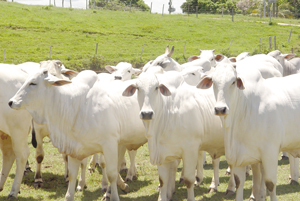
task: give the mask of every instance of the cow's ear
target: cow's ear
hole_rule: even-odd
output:
[[[192,56],[188,58],[189,63],[190,62],[194,60],[199,59],[199,56]]]
[[[197,88],[203,89],[207,89],[211,87],[213,83],[212,78],[209,76],[205,75],[205,76],[201,78],[199,84],[198,83]]]
[[[229,60],[231,63],[236,63],[237,61],[236,62],[236,57],[230,57]]]
[[[170,96],[171,94],[170,90],[163,84],[160,84],[159,87],[160,92],[165,96]]]
[[[217,62],[221,62],[225,57],[225,56],[221,54],[217,54],[216,56],[215,54],[215,59]]]
[[[132,84],[126,88],[122,94],[122,96],[132,96],[135,92],[137,88],[135,84]]]
[[[286,59],[288,60],[291,59],[297,55],[293,54],[283,54],[285,60]]]
[[[51,80],[47,81],[52,85],[57,86],[63,86],[63,85],[72,83],[72,81],[68,80],[64,80],[50,81]]]
[[[142,72],[142,70],[140,69],[133,68],[134,74],[135,75],[137,76],[141,74]]]
[[[77,76],[78,74],[78,72],[76,71],[71,70],[67,69],[62,69],[62,71],[61,71],[63,75],[69,78],[72,78]]]
[[[110,73],[112,73],[117,70],[115,66],[105,66],[105,69]]]
[[[243,90],[245,89],[242,79],[239,77],[237,79],[237,85],[238,89]]]

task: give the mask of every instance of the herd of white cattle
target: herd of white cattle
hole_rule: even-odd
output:
[[[76,190],[83,190],[85,183],[85,171],[87,164],[87,157],[93,155],[89,169],[93,171],[97,162],[102,168],[102,190],[106,191],[105,200],[119,201],[117,186],[127,192],[129,187],[125,182],[136,178],[135,156],[137,148],[148,142],[150,163],[157,166],[160,185],[158,201],[170,201],[175,190],[175,179],[177,168],[182,159],[183,165],[181,179],[187,186],[187,201],[194,201],[194,185],[203,182],[203,157],[206,151],[213,159],[213,176],[209,192],[215,192],[219,183],[219,168],[220,156],[225,154],[231,173],[226,194],[236,194],[236,200],[243,200],[243,190],[246,168],[251,165],[253,177],[253,187],[250,199],[258,201],[266,200],[267,190],[272,201],[276,201],[276,176],[279,153],[283,151],[289,153],[291,183],[298,183],[299,173],[300,141],[300,73],[300,58],[291,59],[293,54],[282,54],[277,50],[266,55],[262,54],[251,56],[246,52],[231,58],[221,55],[215,55],[213,50],[202,50],[199,56],[192,56],[186,64],[180,64],[171,58],[174,51],[174,45],[170,51],[167,45],[165,53],[150,61],[141,69],[134,69],[130,63],[122,62],[115,66],[105,66],[110,73],[97,74],[93,71],[86,70],[79,73],[65,68],[60,61],[54,60],[37,63],[29,62],[17,65],[9,64],[0,64],[0,144],[3,157],[3,162],[0,181],[0,190],[2,190],[12,165],[16,159],[16,173],[9,197],[17,197],[29,154],[28,134],[32,132],[36,153],[37,167],[35,175],[35,186],[40,187],[42,183],[41,166],[44,156],[42,144],[44,136],[48,136],[53,144],[63,156],[65,163],[65,177],[70,183],[64,200],[73,200],[76,187],[76,179],[81,165],[81,174]],[[131,163],[125,180],[118,173],[124,166],[124,156],[127,149]],[[137,78],[131,79],[134,74]]]

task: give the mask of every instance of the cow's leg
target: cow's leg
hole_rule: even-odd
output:
[[[2,191],[8,175],[13,163],[15,159],[15,155],[13,151],[11,137],[5,134],[0,131],[1,138],[0,139],[0,146],[2,153],[3,160],[2,164],[2,168],[0,178],[0,191]],[[5,136],[5,138],[3,137],[1,136]]]
[[[218,159],[212,159],[213,171],[213,175],[212,182],[209,188],[209,192],[211,193],[213,192],[217,192],[217,187],[219,184],[219,168],[220,158],[216,158]]]
[[[80,191],[82,191],[85,187],[85,176],[87,164],[87,158],[86,158],[82,160],[81,163],[81,171],[80,178],[78,182],[77,190]]]
[[[128,171],[128,167],[127,169],[125,156],[124,154],[124,158],[123,156],[120,168],[120,172],[122,172],[127,173]],[[128,153],[129,155],[129,150]]]
[[[195,150],[191,150],[193,151],[185,152],[182,159],[183,160],[184,172],[184,182],[187,188],[187,201],[193,201],[195,200],[194,195],[194,188],[195,178],[194,173],[195,175],[195,169],[197,165],[197,161],[199,158],[199,154],[198,150],[194,151]]]
[[[167,196],[168,190],[169,172],[171,163],[164,163],[166,164],[159,165],[157,166],[158,170],[160,186],[159,196],[158,201],[168,201],[172,198],[168,198]]]
[[[243,190],[246,174],[245,176],[246,166],[240,167],[236,167],[232,166],[231,173],[232,174],[233,174],[236,186],[236,201],[242,201],[243,199]]]
[[[130,163],[130,167],[127,173],[127,175],[125,181],[127,182],[131,182],[132,180],[136,180],[137,178],[137,172],[135,164],[135,159],[137,152],[137,150],[128,151],[127,149],[128,155],[129,153]],[[122,171],[122,167],[121,165],[121,169]]]
[[[225,194],[228,195],[234,195],[235,193],[235,185],[236,187],[235,183],[234,176],[233,174],[230,174],[230,176],[227,189]]]
[[[62,157],[64,161],[65,167],[65,171],[64,176],[66,184],[67,183],[69,182],[69,176],[68,161],[69,157],[67,155],[63,154],[62,153]]]
[[[101,152],[100,154],[100,158],[99,162],[101,163],[99,163],[102,170],[102,180],[101,182],[102,186],[101,190],[102,188],[102,192],[106,192],[108,188],[108,180],[106,170],[106,168],[104,156]]]
[[[181,175],[180,178],[179,183],[184,183],[184,167],[182,167]]]
[[[119,170],[120,170],[123,159],[126,151],[126,147],[122,145],[119,145],[118,150],[118,166]],[[121,189],[123,192],[127,193],[129,191],[129,187],[128,184],[126,184],[120,175],[118,171],[118,175],[117,184]]]
[[[246,176],[247,178],[250,174],[251,165],[247,165],[246,168]]]
[[[90,162],[89,168],[88,169],[90,173],[95,172],[96,167],[99,166],[100,163],[98,159],[98,154],[97,153],[93,155],[92,156]]]
[[[15,155],[16,163],[16,174],[9,197],[17,197],[17,195],[20,191],[20,187],[24,173],[24,169],[26,165],[27,160],[30,152],[29,153],[29,148],[27,143],[27,139],[28,135],[24,135],[24,133],[23,131],[19,131],[14,133],[18,138],[11,138],[13,151]]]
[[[68,163],[69,175],[68,173],[69,182],[68,189],[65,197],[65,201],[70,201],[74,200],[75,189],[76,187],[76,182],[79,168],[81,161],[77,159],[70,157],[68,157]]]
[[[43,137],[41,132],[43,132],[38,128],[40,127],[35,125],[34,127],[35,129],[35,136],[37,144],[37,146],[35,150],[36,154],[36,161],[37,163],[36,168],[36,172],[34,178],[34,187],[37,188],[41,187],[43,182],[42,178],[41,167],[42,162],[44,158],[43,141]]]
[[[262,160],[263,172],[264,180],[265,184],[270,196],[270,200],[273,201],[277,201],[276,194],[277,171],[278,161],[278,155],[279,153],[271,149],[270,149],[262,155]]]
[[[252,174],[253,174],[252,178],[253,182],[252,189],[252,193],[249,200],[254,201],[260,201],[264,200],[263,197],[263,195],[261,195],[261,191],[262,177],[261,167],[261,163],[256,163],[258,164],[253,164],[251,165],[252,169]]]
[[[106,165],[106,171],[108,179],[110,183],[110,192],[110,198],[107,198],[107,200],[114,201],[119,201],[118,191],[117,187],[117,183],[119,171],[118,160],[118,150],[116,149],[118,146],[119,145],[115,142],[109,141],[104,144],[102,144],[102,147]]]
[[[288,154],[290,166],[290,177],[291,181],[290,182],[291,185],[298,185],[299,183],[298,184],[299,172],[299,158],[295,158],[290,154]]]
[[[197,162],[197,167],[196,180],[194,185],[196,186],[200,185],[203,181],[203,168],[206,158],[205,153],[207,152],[201,151],[200,150]]]
[[[177,168],[180,162],[180,159],[173,161],[170,163],[169,172],[168,188],[167,197],[171,199],[173,195],[175,192],[175,186],[176,176]]]

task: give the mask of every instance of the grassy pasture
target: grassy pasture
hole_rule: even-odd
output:
[[[110,64],[115,64],[121,61],[131,62],[137,66],[141,66],[149,60],[163,53],[167,44],[175,46],[174,59],[182,64],[190,55],[199,55],[199,49],[216,49],[216,53],[225,53],[229,55],[236,55],[241,52],[246,51],[253,53],[258,53],[259,47],[259,38],[262,37],[262,52],[268,51],[268,37],[276,35],[278,49],[284,52],[290,52],[291,47],[300,52],[300,27],[288,25],[284,26],[275,23],[300,24],[299,20],[281,19],[272,19],[273,25],[269,25],[269,19],[241,16],[235,16],[232,23],[231,16],[209,15],[200,14],[197,19],[195,15],[165,15],[136,12],[89,10],[59,8],[44,6],[28,6],[15,3],[0,2],[0,63],[2,52],[6,49],[5,63],[20,63],[28,61],[33,61],[37,62],[49,59],[49,50],[51,45],[51,59],[59,59],[68,67],[74,69],[89,68],[98,62],[103,66]],[[33,182],[34,173],[28,173],[23,179],[18,200],[24,201],[30,200],[34,201],[63,200],[67,189],[63,176],[64,168],[61,156],[48,139],[44,139],[45,158],[42,166],[44,185],[42,189],[34,189]],[[150,164],[147,145],[144,145],[138,152],[137,158],[138,180],[130,183],[130,192],[126,195],[119,191],[120,199],[124,201],[150,201],[157,200],[158,195],[157,186],[159,185],[156,167]],[[215,201],[234,200],[234,197],[224,197],[229,177],[224,175],[227,167],[225,157],[221,157],[220,172],[220,181],[219,192],[211,194],[206,193],[209,187],[213,173],[210,156],[208,158],[208,163],[205,167],[203,184],[199,187],[195,187],[196,200],[210,200]],[[285,162],[279,161],[277,189],[278,200],[291,201],[300,199],[300,186],[292,186],[288,185],[289,165]],[[101,170],[97,169],[95,173],[86,175],[87,190],[75,193],[75,200],[81,200],[86,201],[102,199],[101,186]],[[5,200],[10,191],[14,177],[15,168],[14,164],[3,190],[0,194],[0,200]],[[173,201],[186,200],[186,189],[184,185],[177,183]],[[247,179],[244,189],[244,200],[247,200],[251,192],[251,174]],[[34,148],[29,144],[31,151],[29,162],[34,172],[35,170]],[[97,57],[94,57],[96,44],[99,43]],[[291,41],[287,42],[291,28],[293,29]],[[179,181],[181,164],[177,174],[177,179]],[[183,52],[185,41],[187,42],[184,57]],[[145,45],[142,57],[140,57],[143,45]],[[228,52],[228,47],[231,40],[233,41]]]
[[[241,15],[234,15],[234,23],[231,16],[198,14],[198,18],[194,15],[171,15],[151,14],[147,12],[134,11],[134,12],[99,10],[89,10],[64,8],[44,6],[30,6],[7,2],[0,2],[1,19],[0,24],[0,57],[1,59],[5,48],[6,53],[5,58],[5,63],[19,63],[29,61],[40,61],[49,59],[50,45],[51,47],[51,59],[60,59],[68,68],[77,69],[98,68],[110,64],[115,64],[121,61],[131,62],[136,66],[142,66],[148,61],[163,53],[167,44],[175,46],[174,59],[181,63],[185,62],[190,55],[199,55],[199,49],[216,49],[216,53],[222,53],[228,55],[236,55],[242,52],[259,53],[259,37],[262,41],[261,52],[269,52],[268,36],[276,36],[277,48],[286,54],[293,48],[296,53],[300,51],[300,27],[288,25],[284,26],[276,23],[300,25],[299,20],[272,18],[273,25],[269,25],[269,18],[249,17]],[[291,42],[287,43],[291,28],[293,28]],[[97,57],[95,57],[96,42],[98,45]],[[233,40],[229,50],[228,49],[231,40]]]
[[[45,158],[42,166],[43,188],[39,189],[34,189],[33,182],[34,172],[30,173],[24,176],[21,186],[21,192],[17,199],[21,201],[52,201],[63,200],[67,190],[67,186],[64,181],[64,167],[62,157],[54,147],[48,138],[44,139]],[[150,201],[157,200],[158,196],[157,186],[159,184],[156,166],[151,165],[149,161],[149,157],[147,145],[143,145],[138,151],[136,162],[137,164],[138,180],[129,183],[130,188],[130,192],[126,194],[119,190],[120,199],[123,201]],[[227,201],[234,200],[234,196],[225,196],[225,192],[228,184],[229,176],[225,176],[227,165],[224,155],[221,159],[220,166],[220,183],[217,193],[207,193],[213,175],[211,159],[210,156],[207,156],[208,161],[204,169],[204,179],[203,184],[195,188],[195,194],[196,200],[201,201],[211,200],[212,201]],[[295,201],[300,199],[300,186],[291,186],[288,179],[289,171],[289,166],[287,161],[279,161],[277,180],[277,196],[278,200],[287,201]],[[75,192],[75,200],[89,201],[94,200],[101,200],[103,194],[101,191],[101,170],[99,167],[93,174],[87,173],[86,180],[87,189],[81,192]],[[15,173],[15,164],[14,164],[5,185],[4,189],[0,194],[0,200],[6,200],[11,188]],[[172,201],[179,201],[186,200],[187,193],[185,185],[176,182],[176,192],[173,197]],[[252,177],[252,172],[245,183],[244,192],[244,200],[248,200],[251,193]],[[28,142],[31,152],[29,159],[30,165],[33,171],[35,171],[36,162],[34,156],[35,154],[34,149],[30,143],[30,136]],[[178,182],[181,172],[182,164],[180,164],[177,172],[176,179]],[[127,160],[129,164],[129,158],[126,154]],[[268,196],[266,200],[271,200]],[[127,175],[122,174],[123,178]]]

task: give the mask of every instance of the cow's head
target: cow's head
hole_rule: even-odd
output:
[[[123,96],[132,96],[137,89],[137,95],[140,108],[140,118],[144,121],[154,120],[157,111],[158,112],[163,109],[159,107],[161,107],[161,102],[163,98],[167,96],[171,96],[174,87],[178,87],[176,83],[181,83],[175,77],[169,74],[176,74],[180,75],[179,72],[174,71],[164,74],[142,73],[137,80],[135,84],[131,84],[131,85],[127,87],[123,93]],[[169,77],[175,78],[172,81],[164,76],[166,76],[166,74],[170,75]],[[164,80],[159,77],[166,78]],[[183,82],[183,77],[182,80]]]
[[[142,71],[139,69],[137,69],[133,68],[131,64],[126,62],[121,62],[116,65],[118,66],[105,66],[105,69],[111,73],[112,74],[113,74],[115,80],[121,80],[123,81],[131,79],[131,76],[134,75],[138,76]]]
[[[221,62],[225,57],[224,55],[220,54],[215,55],[214,53],[215,49],[211,50],[200,50],[200,55],[198,56],[193,56],[189,57],[188,61],[190,62],[197,59],[204,59],[208,60],[211,64],[212,67],[215,67],[217,64],[217,62]]]
[[[285,62],[285,60],[288,60],[296,56],[295,54],[282,54],[279,50],[275,50],[273,51],[268,53],[267,55],[274,57],[277,61],[278,60],[279,63],[284,66]]]
[[[238,78],[236,70],[234,67],[230,62],[221,62],[216,69],[212,75],[206,76],[201,79],[199,85],[198,83],[197,88],[206,89],[210,88],[213,85],[214,92],[216,100],[216,104],[214,109],[215,113],[215,115],[220,116],[225,116],[229,114],[229,110],[230,110],[229,106],[230,104],[236,96],[234,95],[236,90],[242,90],[244,89],[244,85],[242,80],[239,76]]]
[[[186,83],[190,85],[195,86],[199,83],[200,79],[204,76],[203,69],[203,67],[197,66],[192,66],[184,69],[180,72],[184,79]]]
[[[44,61],[40,62],[40,68],[43,69],[47,69],[50,74],[62,79],[71,79],[77,76],[78,72],[68,69],[65,68],[65,67],[60,60],[47,60],[49,61]]]
[[[53,85],[56,86],[60,86],[71,83],[71,81],[63,79],[60,79],[48,73],[48,69],[40,69],[36,74],[29,76],[22,86],[18,91],[9,101],[9,106],[14,109],[27,109],[31,114],[34,118],[37,123],[42,124],[43,122],[42,117],[38,113],[43,110],[41,103],[46,99],[44,98],[49,96],[47,88]]]
[[[173,66],[175,65],[174,62],[175,62],[171,57],[174,52],[174,47],[173,45],[170,52],[169,50],[169,46],[167,46],[166,49],[165,53],[159,56],[154,60],[150,63],[150,67],[153,66],[158,66],[162,67],[165,71],[172,70]]]

